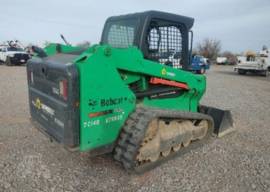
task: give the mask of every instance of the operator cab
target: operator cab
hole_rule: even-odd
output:
[[[107,19],[102,33],[101,44],[108,44],[115,48],[126,48],[131,46],[135,46],[141,50],[145,58],[151,60],[176,68],[189,69],[189,39],[188,37],[190,28],[193,26],[194,20],[193,18],[162,12],[156,11],[147,11],[145,12],[111,17]]]

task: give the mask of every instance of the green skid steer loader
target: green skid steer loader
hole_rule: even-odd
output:
[[[206,90],[206,77],[202,75],[197,75],[190,72],[190,57],[192,41],[192,34],[190,30],[193,25],[194,19],[188,17],[156,11],[145,12],[112,17],[108,18],[105,24],[100,43],[85,49],[67,44],[50,44],[44,49],[33,47],[36,56],[27,62],[27,70],[30,112],[34,124],[47,135],[73,151],[89,151],[91,155],[96,155],[113,152],[115,159],[123,164],[126,169],[137,172],[143,172],[176,155],[187,151],[201,145],[213,135],[220,136],[232,130],[233,124],[230,112],[210,107],[200,105],[200,101]]]

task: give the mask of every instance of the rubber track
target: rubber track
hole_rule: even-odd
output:
[[[160,110],[151,108],[147,108],[139,107],[129,117],[126,122],[118,139],[114,152],[114,159],[122,163],[125,169],[129,171],[138,173],[142,173],[146,171],[155,167],[161,163],[170,159],[176,155],[176,154],[185,153],[203,144],[204,140],[208,139],[209,135],[211,135],[213,131],[213,121],[212,117],[201,113],[188,112],[167,110]],[[187,147],[181,149],[177,152],[173,153],[167,157],[163,157],[156,161],[139,165],[136,159],[137,154],[143,140],[149,124],[153,118],[164,118],[179,119],[200,120],[204,119],[209,121],[211,125],[205,138],[201,140],[193,142]]]

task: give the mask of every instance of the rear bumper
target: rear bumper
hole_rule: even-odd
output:
[[[264,69],[256,67],[242,66],[236,66],[235,68],[234,66],[234,71],[243,70],[249,72],[263,72],[267,70],[268,69]]]
[[[73,152],[78,151],[79,151],[79,146],[69,146],[65,145],[58,140],[45,129],[39,122],[32,118],[30,118],[31,123],[35,126],[34,127],[50,140],[51,142],[55,142],[57,143],[69,151]]]

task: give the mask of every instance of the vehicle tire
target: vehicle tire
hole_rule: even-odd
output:
[[[246,73],[246,71],[242,69],[238,69],[238,74],[243,75],[247,74]]]
[[[264,75],[262,76],[268,77],[269,75],[269,70],[265,70],[262,74]]]
[[[206,70],[204,67],[202,69],[201,67],[200,74],[205,74]]]
[[[11,63],[10,57],[7,57],[5,63],[7,66],[12,66],[12,61]]]

